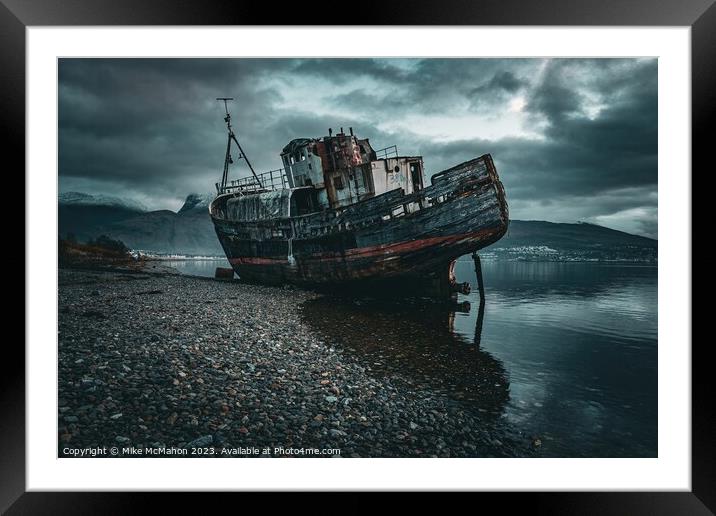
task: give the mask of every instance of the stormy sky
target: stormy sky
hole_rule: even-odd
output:
[[[231,106],[235,130],[255,170],[280,169],[280,149],[294,137],[322,137],[328,130],[353,127],[359,137],[368,137],[376,149],[396,144],[401,154],[424,156],[426,176],[485,153],[492,154],[506,190],[512,219],[564,222],[584,221],[657,238],[657,59],[89,59],[61,59],[59,66],[59,192],[75,191],[118,196],[141,202],[150,209],[178,209],[189,192],[212,192],[221,174],[226,141],[222,105],[214,99],[225,95],[237,99]],[[232,178],[250,174],[243,161],[232,167]]]

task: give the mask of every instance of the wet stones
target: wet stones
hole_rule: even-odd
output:
[[[318,297],[310,292],[166,275],[127,280],[121,274],[60,270],[58,447],[65,443],[78,447],[141,444],[197,448],[228,446],[254,447],[339,448],[343,457],[500,456],[525,455],[524,449],[476,412],[429,385],[409,384],[398,371],[390,375],[378,374],[371,369],[386,366],[386,360],[364,361],[341,350],[337,344],[304,322],[301,304]],[[104,319],[82,314],[97,309],[98,297],[92,292],[100,290]],[[533,450],[539,445],[525,438],[525,448]]]

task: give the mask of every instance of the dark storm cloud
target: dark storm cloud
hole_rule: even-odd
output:
[[[529,83],[518,75],[524,70],[534,66],[534,60],[514,59],[507,60],[493,59],[450,59],[429,59],[406,61],[402,60],[326,59],[308,60],[301,62],[295,69],[296,73],[312,77],[315,81],[332,84],[339,93],[334,99],[337,104],[389,114],[405,114],[404,109],[409,106],[418,107],[421,112],[434,113],[458,105],[468,108],[481,106],[502,97],[505,92],[514,92]],[[364,78],[370,78],[378,87],[365,91],[357,90],[351,86]]]
[[[375,116],[382,114],[382,116],[391,116],[395,113],[408,110],[414,105],[414,101],[406,96],[383,94],[376,92],[366,92],[362,90],[351,90],[351,91],[334,96],[328,99],[333,107],[355,110],[361,114],[364,120],[366,115]]]
[[[361,76],[383,81],[403,83],[412,76],[412,72],[397,65],[397,61],[393,62],[385,60],[363,59],[305,59],[296,61],[293,71],[298,75],[311,76],[320,81],[328,81],[333,83],[344,84],[352,82]]]
[[[435,59],[411,60],[331,59],[62,59],[59,68],[59,169],[61,190],[75,189],[133,197],[153,206],[176,208],[189,191],[210,191],[221,172],[225,142],[222,107],[214,97],[232,96],[237,99],[232,108],[235,129],[256,169],[279,168],[279,151],[291,138],[326,134],[328,128],[354,127],[360,136],[368,136],[376,149],[396,143],[405,154],[423,154],[429,174],[487,152],[493,155],[508,193],[512,214],[527,219],[533,211],[556,221],[583,219],[609,221],[636,216],[632,226],[643,234],[656,236],[657,128],[657,60],[611,59]],[[441,119],[449,122],[439,139],[431,136]],[[502,136],[488,137],[490,125],[499,126]]]
[[[59,77],[59,160],[61,177],[78,177],[101,178],[134,190],[180,197],[187,193],[187,188],[209,190],[212,184],[209,178],[215,176],[223,160],[222,107],[215,101],[215,97],[234,95],[243,99],[241,114],[261,131],[260,121],[267,107],[281,99],[280,92],[269,88],[256,88],[254,81],[277,68],[282,69],[286,65],[274,60],[163,60],[147,59],[76,60],[61,61]]]
[[[513,93],[519,89],[528,85],[527,81],[519,78],[509,71],[503,71],[494,75],[486,85],[488,90],[492,88],[495,88],[507,91]],[[485,87],[481,87],[476,91],[481,91]]]
[[[457,140],[449,143],[425,143],[420,152],[442,167],[450,161],[461,161],[484,152],[490,152],[494,157],[513,206],[519,208],[522,201],[538,201],[553,208],[553,217],[560,220],[560,208],[577,199],[584,202],[583,217],[608,216],[631,208],[655,206],[657,185],[657,107],[656,60],[635,63],[613,62],[610,67],[598,62],[593,70],[585,63],[556,60],[546,64],[541,80],[535,82],[527,99],[526,109],[535,125],[542,124],[541,139],[507,137],[496,141],[476,139]],[[640,233],[656,237],[656,213],[639,222]],[[587,97],[596,93],[602,96],[596,113],[590,116],[586,109]],[[654,192],[647,199],[644,192]],[[525,218],[525,214],[518,210],[520,218]],[[573,82],[579,82],[580,90]]]
[[[498,71],[489,79],[473,89],[469,93],[472,108],[480,110],[482,109],[489,110],[489,106],[506,98],[529,86],[529,82],[527,80],[520,78],[510,71]]]
[[[424,60],[417,66],[411,79],[417,85],[411,98],[417,102],[425,102],[436,109],[443,109],[447,102],[459,102],[463,99],[474,107],[489,103],[507,91],[515,92],[523,82],[519,77],[522,71],[535,65],[534,60],[466,59],[436,59],[434,60]]]

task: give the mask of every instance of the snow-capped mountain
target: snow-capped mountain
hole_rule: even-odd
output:
[[[190,193],[187,197],[183,205],[178,212],[180,214],[190,212],[201,212],[199,211],[207,212],[210,203],[215,198],[215,194],[207,193],[202,194],[198,193]]]
[[[58,195],[58,203],[62,205],[87,206],[104,206],[125,209],[132,211],[144,212],[148,209],[142,204],[136,201],[112,196],[97,194],[90,194],[79,192],[66,192]]]
[[[214,196],[210,194],[189,194],[179,212],[160,210],[149,211],[138,203],[104,195],[92,195],[76,192],[69,192],[59,196],[59,231],[62,238],[72,237],[82,242],[103,235],[120,240],[130,248],[163,253],[195,255],[222,255],[223,251],[216,236],[208,211],[208,205]]]

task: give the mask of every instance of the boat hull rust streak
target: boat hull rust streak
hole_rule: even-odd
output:
[[[233,268],[242,279],[264,283],[289,283],[318,286],[362,281],[400,278],[406,280],[428,277],[442,277],[449,273],[455,260],[460,256],[477,251],[499,240],[507,231],[509,220],[505,194],[490,155],[485,155],[432,176],[430,186],[408,195],[397,189],[343,208],[325,210],[308,215],[251,220],[231,220],[224,215],[226,203],[236,194],[226,194],[216,197],[210,208],[217,235]]]

